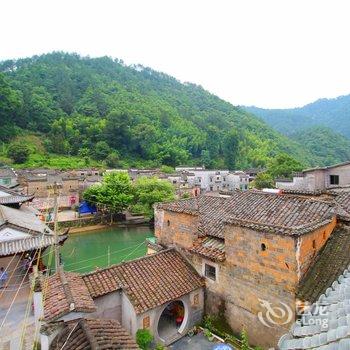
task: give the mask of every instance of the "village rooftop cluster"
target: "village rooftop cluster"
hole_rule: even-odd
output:
[[[56,223],[43,215],[43,211],[55,209],[56,199],[49,184],[60,184],[59,208],[79,207],[84,189],[101,181],[102,173],[93,169],[68,172],[38,169],[13,172],[9,167],[0,169],[0,266],[6,267],[6,274],[2,273],[1,299],[7,285],[11,285],[12,272],[21,266],[26,282],[33,286],[31,294],[37,339],[43,349],[80,348],[139,349],[136,339],[139,330],[148,330],[153,335],[154,343],[169,346],[184,337],[203,321],[205,315],[224,319],[236,335],[246,330],[250,343],[265,348],[274,347],[281,350],[314,349],[320,350],[350,349],[350,161],[335,166],[305,170],[290,181],[276,181],[276,189],[263,191],[248,189],[258,170],[232,172],[191,167],[178,167],[175,174],[166,174],[156,170],[128,170],[132,181],[141,176],[154,176],[169,181],[175,186],[178,199],[170,202],[158,203],[154,206],[154,223],[155,239],[148,242],[147,256],[85,273],[66,271],[63,264],[53,271],[39,269],[43,264],[42,255],[48,254],[51,246],[64,245],[69,236],[69,228],[62,227],[57,231]],[[10,348],[20,348],[22,339],[8,339]],[[271,318],[271,311],[285,307],[285,315]],[[184,190],[189,198],[182,198]]]

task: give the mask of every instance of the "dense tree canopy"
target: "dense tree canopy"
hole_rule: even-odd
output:
[[[169,201],[175,199],[175,191],[173,186],[170,182],[153,177],[152,178],[142,177],[132,183],[128,174],[123,172],[113,172],[105,175],[101,184],[97,184],[90,187],[83,193],[84,200],[101,208],[106,209],[112,213],[120,213],[129,208],[136,213],[143,214],[149,218],[153,217],[153,205],[158,202]]]
[[[173,185],[169,182],[165,180],[161,180],[155,177],[150,178],[144,177],[140,177],[135,181],[134,186],[134,204],[132,208],[133,212],[144,214],[149,217],[153,217],[154,210],[153,209],[153,205],[158,202],[172,201],[175,197],[175,190]]]
[[[16,136],[30,132],[35,133],[42,139],[46,150],[50,154],[73,157],[83,155],[84,163],[89,164],[94,160],[109,166],[151,166],[189,164],[204,164],[208,167],[221,167],[233,169],[255,166],[264,166],[280,152],[288,153],[306,165],[312,162],[310,155],[297,143],[275,132],[261,120],[209,93],[199,86],[187,83],[183,84],[168,75],[140,66],[126,66],[120,61],[106,57],[96,58],[83,58],[75,54],[55,53],[23,59],[0,62],[0,116],[2,123],[0,131],[0,140],[7,142]]]

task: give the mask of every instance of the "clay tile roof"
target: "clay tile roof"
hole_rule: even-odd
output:
[[[202,235],[208,235],[223,238],[223,228],[225,223],[229,223],[280,234],[284,234],[297,235],[306,233],[330,222],[332,217],[335,216],[334,203],[313,199],[267,193],[256,191],[237,191],[228,197],[221,197],[203,196],[187,200],[158,204],[155,208],[186,213],[194,215],[199,215],[199,230]]]
[[[44,317],[46,321],[54,321],[71,312],[92,312],[96,310],[94,302],[81,276],[76,273],[59,271],[48,278],[47,285],[47,289],[44,300]]]
[[[350,191],[345,191],[347,192],[341,192],[341,193],[336,195],[335,202],[338,206],[339,205],[342,210],[344,215],[350,217]]]
[[[96,350],[100,349],[111,350],[115,349],[122,350],[135,350],[139,349],[136,343],[118,321],[106,319],[77,319],[65,323],[63,330],[59,333],[50,346],[50,350],[59,350],[64,348],[66,350]]]
[[[225,245],[224,240],[219,238],[213,237],[203,237],[205,238],[200,238],[195,242],[193,246],[190,250],[192,252],[213,261],[224,261],[225,259]]]
[[[333,232],[329,239],[321,251],[319,252],[315,262],[302,279],[297,290],[297,295],[298,299],[312,303],[314,303],[323,292],[331,285],[350,263],[350,228],[345,226],[343,228],[339,228]]]
[[[18,204],[30,201],[35,197],[31,195],[24,195],[20,193],[3,186],[0,185],[0,204]]]
[[[84,275],[83,279],[90,292],[93,297],[97,297],[109,293],[121,287],[133,305],[137,314],[139,314],[189,293],[192,291],[204,286],[204,281],[187,261],[174,249],[170,249],[138,259],[110,267],[109,268]]]

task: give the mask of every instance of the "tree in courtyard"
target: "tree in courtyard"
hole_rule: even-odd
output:
[[[121,172],[115,172],[104,175],[102,182],[102,184],[92,186],[85,191],[83,195],[84,200],[103,208],[106,208],[111,214],[116,213],[121,213],[130,206],[133,199],[133,190],[132,186],[131,181],[127,173]]]
[[[24,163],[28,160],[30,152],[30,151],[27,145],[22,143],[16,142],[17,143],[13,143],[9,146],[7,154],[15,163],[20,163],[18,164]]]
[[[165,180],[161,180],[154,177],[149,178],[145,177],[140,177],[135,181],[134,188],[134,199],[132,209],[135,212],[144,214],[148,217],[152,218],[154,214],[153,207],[155,203],[159,202],[172,201],[175,197],[175,190],[173,185],[169,182]]]
[[[282,177],[286,178],[290,178],[292,176],[293,172],[301,171],[303,169],[303,165],[298,161],[292,157],[285,153],[280,153],[274,158],[269,162],[267,172],[274,178]]]
[[[251,185],[252,187],[258,189],[269,188],[273,188],[274,186],[274,182],[272,177],[269,173],[265,172],[260,172],[262,173],[258,173]]]

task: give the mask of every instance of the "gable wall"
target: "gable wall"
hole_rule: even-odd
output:
[[[322,248],[325,244],[332,233],[336,226],[337,222],[335,217],[331,223],[320,228],[314,231],[304,235],[300,236],[297,240],[296,247],[298,266],[298,279],[300,280],[312,264],[317,254]],[[315,247],[314,249],[313,241],[315,241]]]
[[[157,238],[159,243],[167,245],[176,245],[183,248],[189,248],[193,246],[193,241],[197,238],[198,232],[198,216],[187,214],[168,211],[164,210],[156,209],[155,212],[155,235]]]

